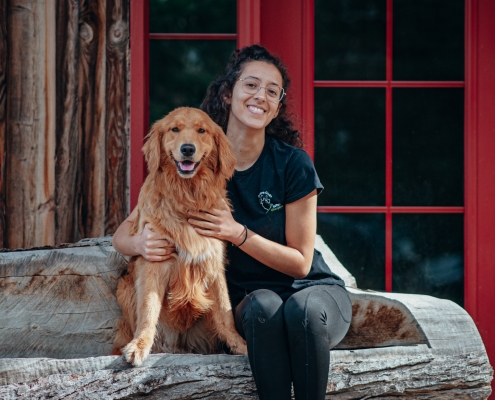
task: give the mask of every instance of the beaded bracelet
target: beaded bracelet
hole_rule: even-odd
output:
[[[236,245],[233,243],[231,243],[233,247],[239,247],[244,244],[248,237],[248,229],[246,225],[243,225],[245,230],[245,237],[243,241],[238,245]]]

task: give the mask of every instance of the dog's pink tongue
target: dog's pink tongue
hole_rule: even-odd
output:
[[[180,168],[184,171],[192,171],[194,168],[195,164],[190,162],[179,162],[179,164]]]

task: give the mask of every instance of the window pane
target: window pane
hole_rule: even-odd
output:
[[[180,41],[154,40],[150,43],[150,122],[152,123],[177,107],[184,106],[199,107],[204,97],[209,84],[225,67],[235,49],[235,41]]]
[[[463,228],[463,214],[394,214],[393,219],[393,291],[400,292],[432,295],[436,297],[449,299],[462,306],[464,295]]]
[[[440,88],[402,89],[393,90],[393,204],[403,206],[463,206],[463,116],[464,102],[463,89]]]
[[[236,0],[150,0],[150,32],[157,33],[236,33]]]
[[[362,289],[385,290],[385,220],[384,214],[355,214],[333,213],[318,213],[317,231],[342,264],[356,279],[358,287]]]
[[[319,205],[357,205],[361,206],[384,205],[385,193],[385,90],[380,88],[315,88],[315,165],[325,189],[319,197]]]
[[[315,78],[321,80],[385,80],[385,12],[386,0],[335,0],[331,1],[325,0],[315,0]]]
[[[464,0],[402,0],[393,2],[393,80],[464,80]]]

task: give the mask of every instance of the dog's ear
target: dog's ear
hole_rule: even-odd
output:
[[[163,133],[162,132],[162,127],[160,121],[154,124],[151,129],[149,133],[145,138],[146,142],[142,148],[148,168],[149,173],[151,174],[157,171],[160,165],[161,159],[161,141]]]
[[[215,124],[214,137],[215,142],[217,149],[217,165],[215,171],[217,174],[221,174],[225,179],[230,179],[234,172],[236,161],[235,157],[231,149],[230,144],[226,136],[223,131],[219,126]]]

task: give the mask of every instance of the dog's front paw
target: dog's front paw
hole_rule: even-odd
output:
[[[248,354],[247,350],[247,346],[245,341],[242,338],[230,346],[230,349],[233,354],[238,355],[246,355]]]
[[[140,366],[150,353],[151,345],[146,345],[143,340],[134,339],[131,342],[121,349],[121,351],[127,362],[132,363],[132,365],[136,367]]]

